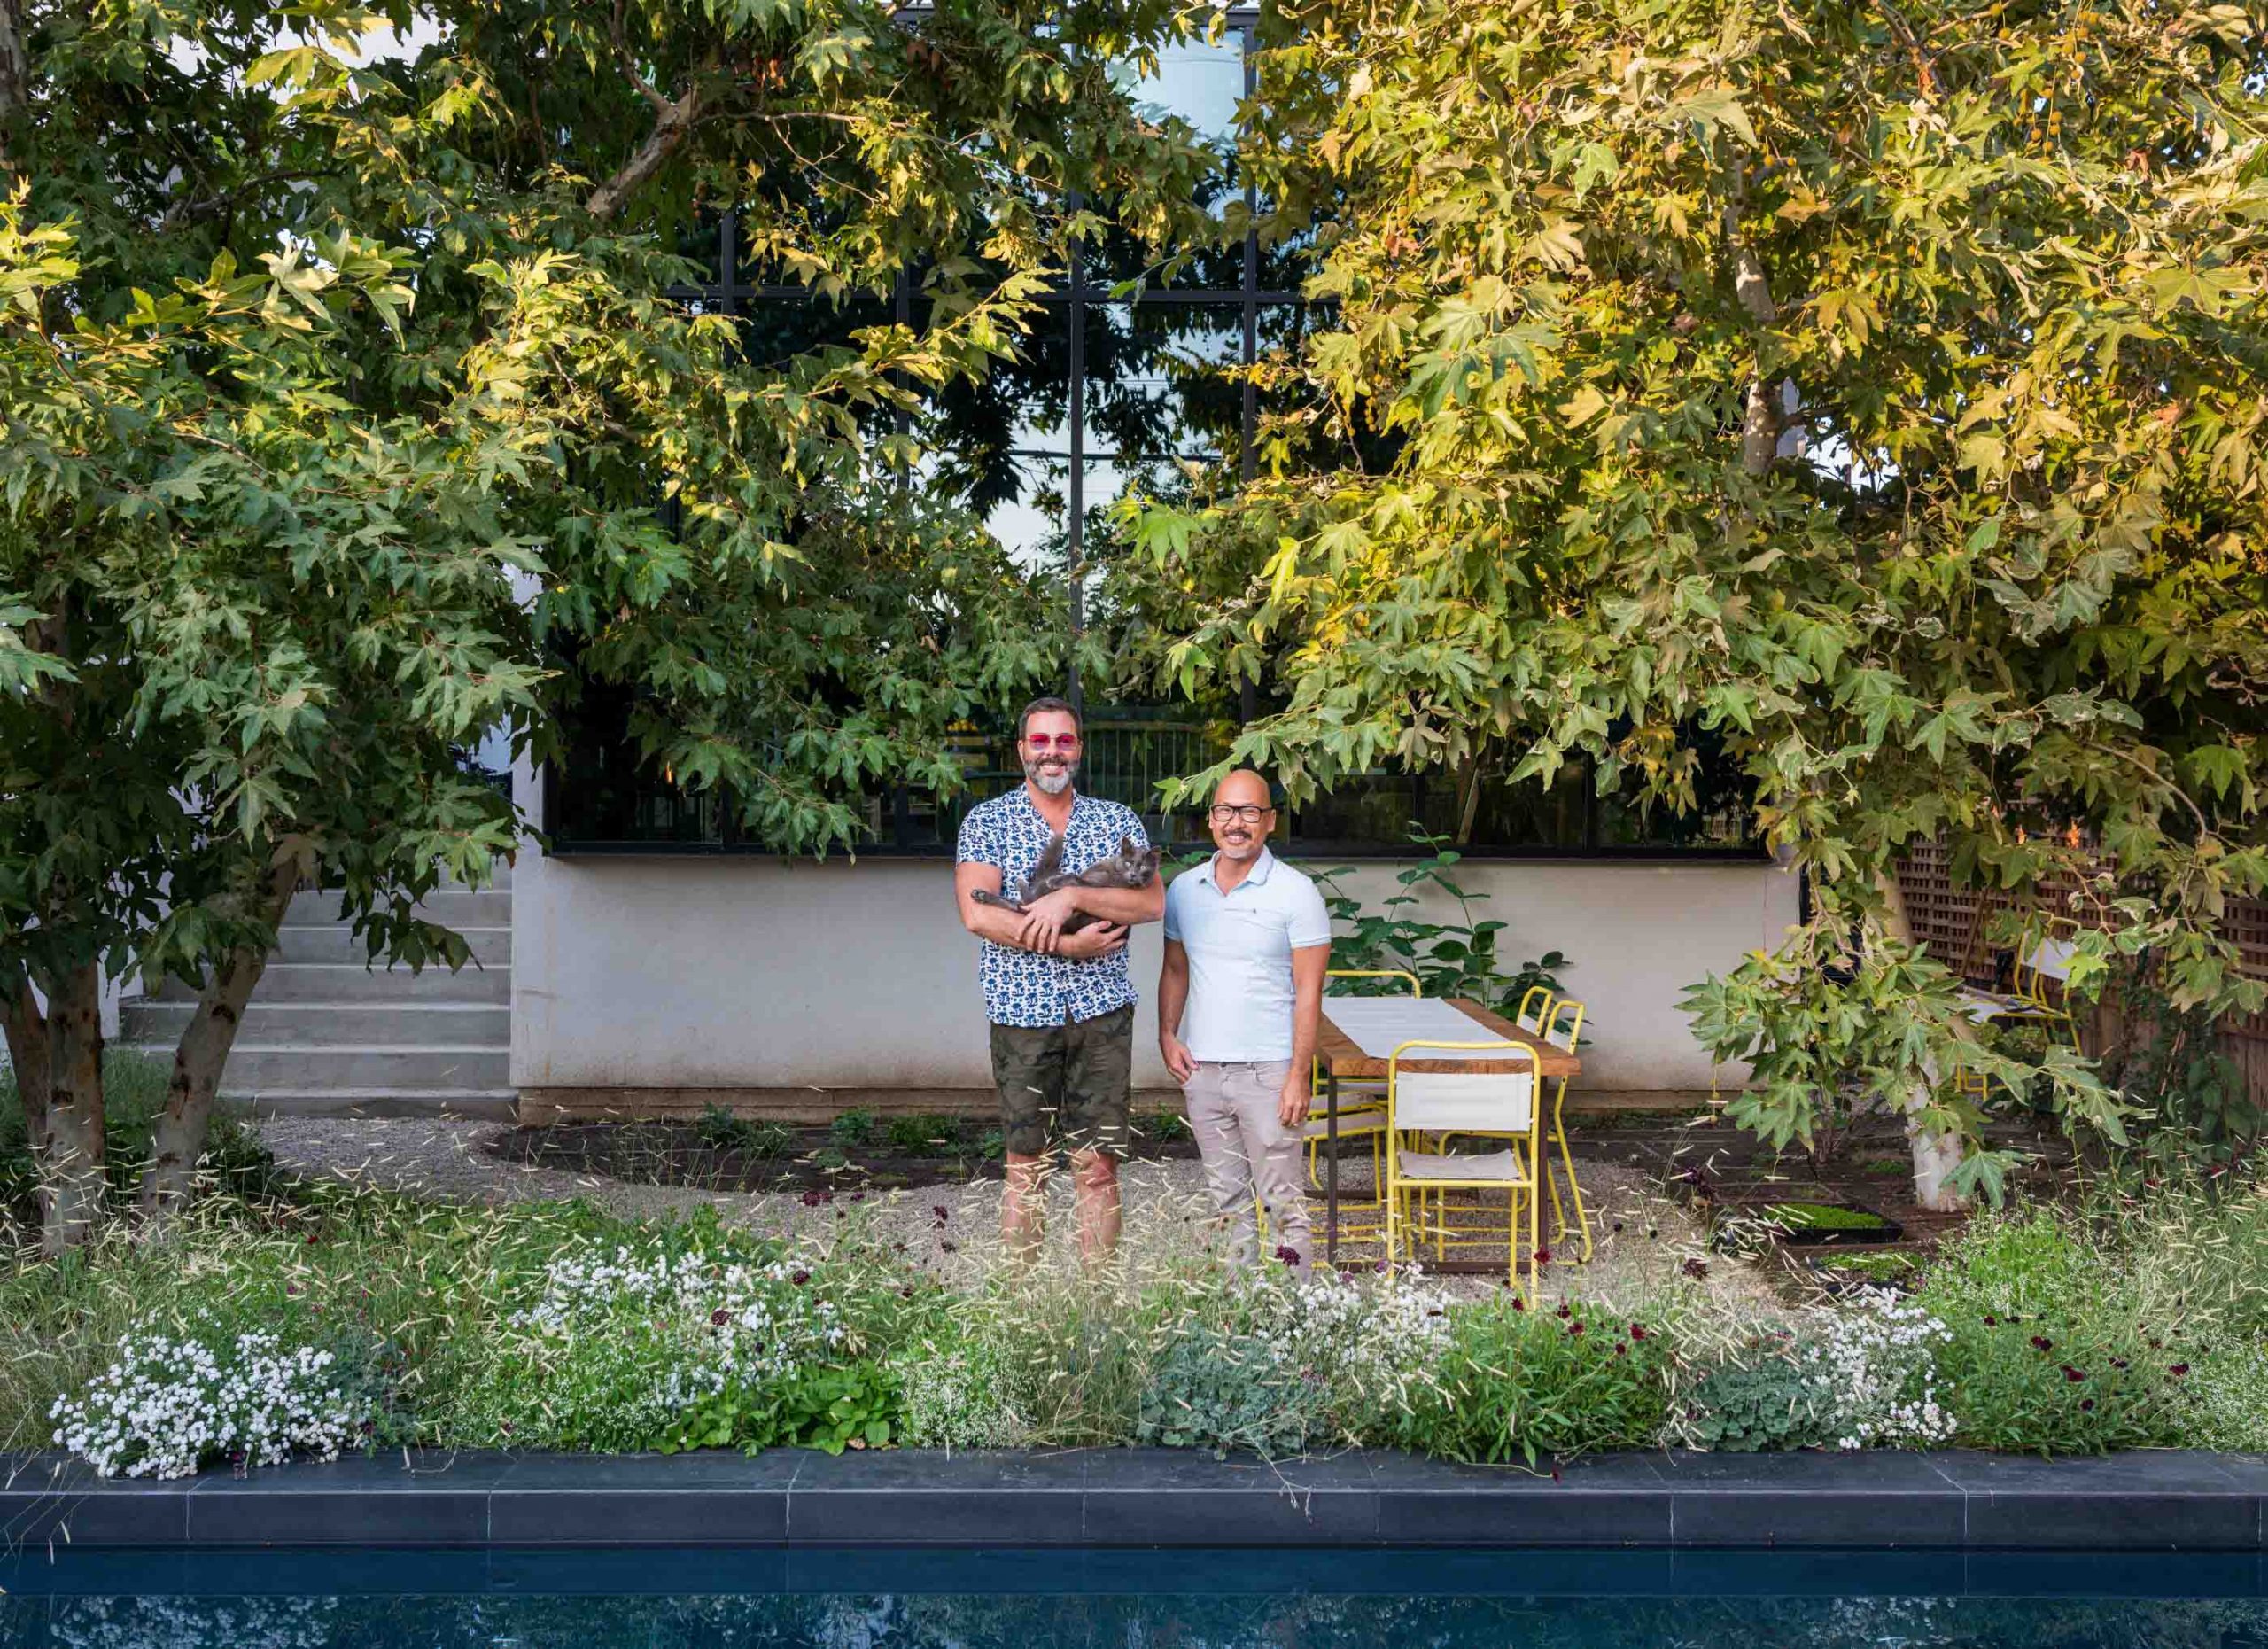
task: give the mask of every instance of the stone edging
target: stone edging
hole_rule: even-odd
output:
[[[835,1458],[804,1451],[661,1458],[422,1452],[165,1482],[98,1479],[58,1455],[0,1457],[0,1546],[383,1547],[858,1546],[1800,1547],[2062,1551],[2268,1552],[2268,1458],[2196,1452],[2142,1452],[2053,1461],[1974,1452],[1742,1455],[1650,1453],[1586,1458],[1552,1473],[1466,1466],[1379,1451],[1270,1465],[1162,1449],[969,1454],[889,1450]]]

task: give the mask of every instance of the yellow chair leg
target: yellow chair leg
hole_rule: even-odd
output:
[[[1555,1100],[1553,1119],[1553,1132],[1565,1170],[1581,1239],[1581,1258],[1587,1263],[1592,1256],[1593,1240],[1573,1161],[1571,1146],[1564,1125],[1563,1110],[1567,1082],[1563,1077]],[[1555,1178],[1554,1186],[1555,1241],[1564,1241],[1566,1228],[1564,1215],[1557,1199]]]
[[[1532,1309],[1537,1303],[1539,1279],[1536,1256],[1540,1239],[1540,1214],[1542,1199],[1536,1191],[1538,1169],[1541,1163],[1540,1140],[1541,1129],[1531,1132],[1528,1194],[1527,1201],[1529,1214],[1529,1259],[1527,1300]]]

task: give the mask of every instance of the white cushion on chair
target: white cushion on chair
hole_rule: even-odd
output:
[[[1464,1155],[1428,1153],[1405,1149],[1397,1152],[1397,1171],[1403,1180],[1487,1182],[1516,1186],[1526,1184],[1525,1171],[1516,1152],[1509,1149],[1490,1154]]]

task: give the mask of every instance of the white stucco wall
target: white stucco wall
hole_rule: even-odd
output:
[[[985,1089],[990,1070],[973,941],[955,916],[949,862],[871,858],[821,863],[760,858],[603,856],[546,859],[528,850],[514,870],[513,1083],[523,1089],[819,1088]],[[1490,896],[1481,911],[1511,924],[1499,944],[1515,960],[1557,947],[1573,960],[1565,983],[1588,1004],[1583,1086],[1614,1089],[1705,1088],[1712,1071],[1675,1005],[1683,987],[1779,937],[1797,915],[1795,877],[1764,865],[1470,861],[1462,867],[1468,891]],[[1154,923],[1136,931],[1130,961],[1144,1000],[1136,1033],[1138,1086],[1165,1086],[1151,1006],[1162,940]],[[1368,903],[1393,890],[1394,865],[1367,865],[1353,879]]]

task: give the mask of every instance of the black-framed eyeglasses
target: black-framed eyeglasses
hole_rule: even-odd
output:
[[[1234,820],[1250,824],[1256,823],[1274,811],[1271,806],[1261,805],[1224,805],[1216,804],[1209,808],[1209,818],[1216,824],[1225,824]]]

